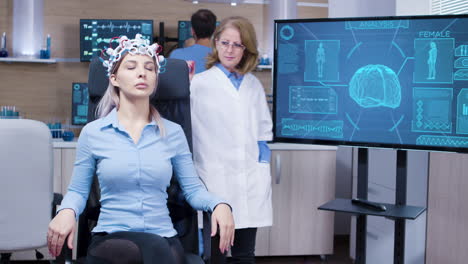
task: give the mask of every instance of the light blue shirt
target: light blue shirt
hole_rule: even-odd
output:
[[[231,72],[224,67],[221,63],[217,63],[216,65],[227,77],[231,82],[236,89],[239,90],[241,84],[244,77],[244,75],[235,72]]]
[[[185,60],[190,60],[195,61],[195,73],[199,73],[206,70],[206,58],[211,51],[212,51],[210,47],[202,46],[204,45],[195,44],[191,46],[186,48],[180,48],[175,50],[170,54],[170,58],[180,59]]]
[[[216,65],[227,77],[231,82],[236,89],[239,90],[239,89],[244,77],[244,75],[235,72],[231,72],[224,67],[221,63],[217,63]],[[269,163],[270,161],[271,155],[271,151],[268,146],[266,142],[267,141],[258,141],[259,155],[259,162],[264,163]]]
[[[196,173],[192,160],[192,156],[182,129],[178,124],[163,119],[166,135],[162,137],[158,126],[154,121],[146,125],[137,144],[133,140],[122,126],[118,123],[117,112],[115,109],[105,117],[88,124],[83,128],[77,143],[76,158],[72,179],[60,209],[69,208],[73,209],[78,217],[84,209],[88,196],[94,173],[97,174],[101,190],[101,209],[98,223],[93,232],[139,231],[157,234],[166,237],[170,237],[177,234],[172,224],[166,202],[168,197],[166,190],[170,183],[173,169],[187,201],[194,209],[206,211],[213,211],[216,205],[225,202],[208,192]]]

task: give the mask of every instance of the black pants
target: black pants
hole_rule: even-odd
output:
[[[153,234],[141,232],[116,232],[110,234],[103,232],[93,234],[90,246],[88,248],[86,263],[91,264],[148,264],[152,263],[165,264],[184,264],[184,250],[177,236],[168,238]]]
[[[235,232],[234,244],[231,248],[231,253],[232,257],[228,263],[243,264],[255,264],[255,245],[257,228],[246,228],[244,229],[236,229]],[[218,264],[222,264],[227,263],[226,254],[222,254],[219,250],[219,236],[215,236],[217,238],[212,240],[212,263]]]

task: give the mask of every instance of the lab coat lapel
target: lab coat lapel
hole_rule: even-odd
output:
[[[227,94],[236,98],[240,97],[239,96],[239,93],[225,73],[221,71],[218,67],[214,66],[214,67],[216,71],[216,75],[220,83],[219,87],[225,90]]]

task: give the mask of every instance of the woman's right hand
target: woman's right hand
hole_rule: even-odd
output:
[[[220,238],[219,247],[220,250],[223,254],[228,251],[231,246],[233,246],[234,242],[235,228],[234,219],[231,211],[231,207],[224,203],[219,203],[215,208],[212,214],[211,218],[212,222],[211,225],[212,229],[211,236],[215,236],[218,231],[218,224],[219,226],[219,234]]]
[[[75,232],[75,227],[76,223],[75,216],[75,212],[71,209],[63,209],[55,216],[49,224],[47,236],[47,241],[50,254],[55,257],[59,255],[62,249],[65,240],[68,235],[67,243],[69,248],[72,249],[73,247],[73,240]]]

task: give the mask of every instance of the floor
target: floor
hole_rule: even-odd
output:
[[[352,264],[353,262],[349,257],[349,236],[335,236],[334,247],[334,254],[330,256],[326,256],[326,260],[324,261],[321,260],[320,256],[306,256],[284,257],[258,257],[256,260],[256,264],[317,264],[321,263],[336,264]]]
[[[351,264],[353,263],[349,256],[349,241],[348,236],[335,236],[334,250],[334,254],[326,257],[325,261],[321,260],[320,256],[305,256],[283,257],[257,257],[256,264],[317,264],[321,263],[336,264]],[[12,261],[12,264],[44,264],[49,263],[48,261]]]

